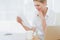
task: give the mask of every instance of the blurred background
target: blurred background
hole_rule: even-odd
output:
[[[15,33],[24,33],[25,31],[24,30],[19,23],[16,22],[16,18],[18,14],[21,14],[21,4],[23,8],[23,5],[24,1],[28,1],[26,0],[0,0],[0,32],[4,32]],[[59,14],[60,14],[60,7],[59,3],[60,5],[60,0],[47,0],[48,7],[50,8],[55,12]],[[58,18],[57,18],[58,20],[60,19]],[[59,24],[60,24],[60,23],[56,22]],[[58,17],[60,17],[59,15]]]

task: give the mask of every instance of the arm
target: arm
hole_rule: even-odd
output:
[[[45,33],[46,25],[46,20],[44,19],[42,19],[42,26]]]
[[[46,28],[46,24],[45,15],[44,17],[41,11],[40,11],[39,15],[41,19],[43,29],[44,33]]]
[[[26,31],[33,30],[31,31],[35,31],[35,28],[34,27],[30,28],[24,25],[23,26],[23,22],[21,18],[17,16],[17,22],[21,24]]]
[[[25,30],[27,31],[32,30],[30,28],[24,25],[22,25]]]
[[[26,31],[33,30],[31,31],[35,32],[36,28],[33,27],[31,28],[28,27],[23,25],[23,26]]]

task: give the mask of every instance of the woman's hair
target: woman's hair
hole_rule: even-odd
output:
[[[32,1],[37,1],[42,3],[47,0],[34,0]]]

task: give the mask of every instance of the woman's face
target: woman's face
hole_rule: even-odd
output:
[[[34,1],[34,5],[38,11],[43,11],[46,5],[44,4],[46,3],[37,2],[39,1]]]

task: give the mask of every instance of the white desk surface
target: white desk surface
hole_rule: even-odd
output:
[[[10,33],[4,33],[6,34],[3,33],[1,34],[0,35],[0,40],[25,40],[26,38],[26,34],[25,33],[17,34],[13,34],[7,35]]]

